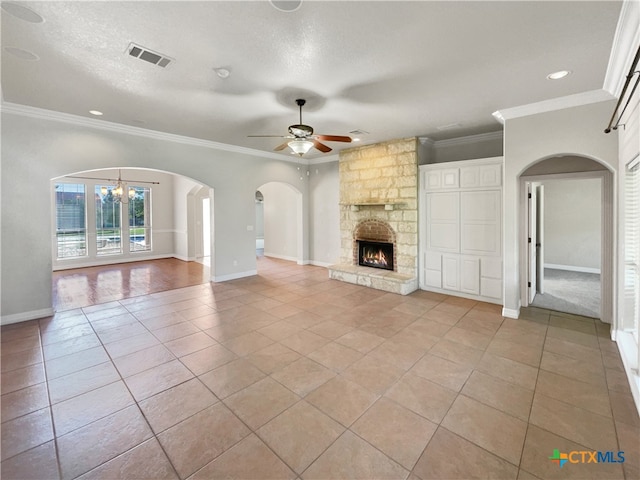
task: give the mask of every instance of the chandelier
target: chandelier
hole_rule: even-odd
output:
[[[125,201],[127,198],[124,194],[126,186],[123,182],[121,178],[121,172],[119,168],[118,173],[118,178],[115,187],[110,190],[114,201],[124,203],[124,204],[129,203]],[[129,200],[135,196],[135,188],[128,188],[128,196]],[[109,188],[106,186],[101,186],[101,194],[104,196],[109,193]]]
[[[107,186],[101,186],[100,190],[101,196],[106,196],[110,192],[114,202],[120,202],[118,203],[129,204],[128,200],[134,198],[136,194],[136,191],[134,187],[129,187],[127,190],[127,182],[132,182],[135,184],[143,184],[158,185],[161,183],[157,181],[127,180],[122,180],[121,175],[121,170],[118,168],[118,178],[116,179],[98,177],[80,176],[70,175],[65,178],[96,180],[102,182],[106,181],[111,182],[116,182],[115,187],[111,188]],[[128,193],[125,195],[125,190]]]

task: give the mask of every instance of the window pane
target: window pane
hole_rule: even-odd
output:
[[[85,256],[87,255],[86,243],[85,186],[82,184],[68,184],[64,183],[55,185],[56,199],[56,226],[57,258],[71,258]]]
[[[130,252],[143,251],[151,251],[150,208],[150,189],[146,187],[131,186],[128,188],[129,202],[129,222]]]
[[[122,253],[121,230],[121,202],[117,200],[113,193],[115,186],[111,185],[95,186],[96,214],[96,231],[97,255],[103,255],[118,254]]]

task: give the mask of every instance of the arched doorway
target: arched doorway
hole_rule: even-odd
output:
[[[522,307],[535,306],[563,312],[598,318],[610,324],[613,319],[614,240],[613,235],[613,173],[599,162],[583,156],[559,155],[539,160],[523,171],[519,177],[520,201],[520,234],[519,238],[521,301]],[[543,213],[552,208],[551,215]]]
[[[172,256],[187,261],[191,261],[211,251],[211,221],[203,222],[203,207],[205,199],[213,201],[213,189],[186,177],[159,170],[136,168],[102,169],[79,172],[51,179],[51,188],[53,193],[51,219],[53,232],[52,249],[52,264],[54,270],[101,265]],[[116,187],[120,179],[124,190],[119,197]],[[208,248],[203,244],[205,236],[209,238]],[[208,232],[202,231],[206,222]]]
[[[256,228],[256,240],[262,234],[263,256],[293,261],[303,265],[304,250],[303,245],[303,208],[302,193],[290,184],[279,182],[267,182],[256,189],[262,195],[259,207],[262,218],[258,218],[258,209],[256,209],[256,227],[260,219],[260,228]]]

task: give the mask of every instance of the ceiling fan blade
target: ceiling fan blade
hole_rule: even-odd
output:
[[[247,135],[247,137],[266,138],[287,138],[290,136],[280,135]]]
[[[314,145],[314,147],[322,152],[326,153],[331,151],[332,149],[329,147],[321,143],[314,139],[312,141]]]
[[[320,140],[326,141],[343,142],[351,142],[352,140],[351,138],[347,136],[329,135],[316,135],[315,137]]]
[[[290,142],[285,142],[281,144],[274,148],[274,151],[279,151],[283,150],[288,147],[288,143]]]

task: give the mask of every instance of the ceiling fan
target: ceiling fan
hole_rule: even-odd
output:
[[[330,152],[332,149],[319,141],[346,142],[352,142],[351,138],[347,136],[314,134],[313,128],[308,125],[302,124],[302,107],[306,104],[306,99],[296,99],[296,103],[299,107],[299,124],[290,125],[288,128],[289,135],[250,135],[247,137],[274,137],[291,139],[275,147],[273,151],[280,151],[289,146],[293,152],[301,156],[308,152],[313,147],[324,153]]]

